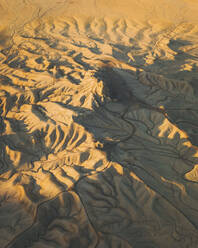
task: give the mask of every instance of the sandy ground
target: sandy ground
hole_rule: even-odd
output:
[[[198,2],[194,0],[137,0],[76,0],[70,1],[56,0],[0,0],[0,150],[0,248],[184,248],[198,248],[198,70]]]

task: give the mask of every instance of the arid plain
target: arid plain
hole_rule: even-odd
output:
[[[198,14],[198,2],[191,0],[65,0],[0,0],[0,199],[0,248],[7,248],[198,248]]]

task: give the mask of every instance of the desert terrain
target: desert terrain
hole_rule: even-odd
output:
[[[0,248],[198,248],[198,14],[198,2],[194,0],[63,0],[0,0],[0,206]]]

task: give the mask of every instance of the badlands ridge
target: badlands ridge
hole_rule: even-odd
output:
[[[154,0],[150,1],[142,0],[72,0],[35,0],[0,0],[1,21],[0,26],[0,247],[5,248],[174,248],[198,248],[198,54],[198,4],[196,0]]]

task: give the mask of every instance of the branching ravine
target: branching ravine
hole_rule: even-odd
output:
[[[156,192],[167,201],[183,215],[197,230],[198,228],[198,224],[194,218],[189,218],[189,217],[181,208],[180,209],[176,203],[174,205],[174,201],[170,201],[170,199],[164,195],[162,191],[161,193],[158,189],[158,187],[152,187],[152,185],[145,180],[146,178],[147,177],[142,175],[144,175],[144,172],[146,176],[146,174],[148,175],[155,180],[156,180],[147,170],[142,167],[141,167],[137,165],[133,164],[128,167],[124,167],[128,169],[130,168],[130,170],[134,172],[146,185],[154,191]],[[138,173],[138,170],[137,172],[136,168],[140,169],[143,173]],[[170,196],[171,199],[174,196]],[[198,212],[196,208],[197,213],[198,215]],[[198,239],[198,234],[197,237]]]
[[[102,173],[111,166],[111,163],[109,162],[103,170],[94,172],[95,173],[88,174],[84,176],[83,176],[69,188],[66,190],[61,191],[52,198],[48,199],[47,200],[42,202],[39,204],[38,205],[35,210],[35,214],[34,215],[32,224],[21,233],[20,233],[13,238],[5,247],[6,248],[12,248],[16,241],[28,231],[33,227],[37,219],[38,213],[39,208],[43,205],[55,199],[60,195],[64,193],[68,193],[73,191],[74,192],[77,194],[82,204],[87,215],[88,220],[96,234],[98,236],[97,232],[87,212],[85,207],[84,206],[83,201],[82,201],[79,193],[77,192],[76,187],[79,182],[85,178],[91,175],[94,175]],[[98,244],[98,241],[97,242]]]

